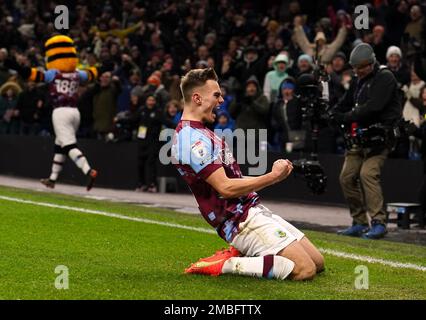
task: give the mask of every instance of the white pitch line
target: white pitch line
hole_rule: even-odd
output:
[[[196,227],[148,219],[135,217],[114,213],[97,210],[60,205],[44,202],[39,202],[17,198],[4,196],[0,196],[0,200],[2,200],[20,203],[47,207],[68,210],[83,213],[105,216],[125,220],[127,220],[176,228],[211,234],[217,234],[214,230],[200,227]],[[426,272],[426,266],[419,265],[411,263],[405,263],[366,256],[353,254],[324,248],[318,248],[323,253],[342,258],[384,265],[396,268],[411,269]]]
[[[426,266],[423,266],[410,263],[405,263],[393,261],[386,260],[367,256],[364,256],[337,251],[329,249],[319,248],[319,250],[323,253],[345,258],[364,262],[381,264],[384,265],[396,268],[404,268],[417,270],[422,271],[426,271]]]
[[[148,224],[153,224],[183,229],[205,233],[213,234],[217,234],[214,230],[200,227],[193,227],[184,225],[165,222],[161,221],[135,217],[114,213],[84,208],[74,207],[43,202],[39,202],[28,200],[10,197],[0,195],[0,200],[3,200],[21,203],[47,207],[67,210],[90,214],[105,216],[125,220],[147,223]]]

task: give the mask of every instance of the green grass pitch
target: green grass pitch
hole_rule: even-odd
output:
[[[52,208],[0,199],[0,299],[233,299],[426,299],[426,272],[358,261],[326,254],[326,270],[312,281],[300,282],[269,280],[230,275],[215,277],[187,275],[183,273],[184,268],[201,257],[209,255],[226,245],[217,235],[170,227],[77,212],[66,209]],[[93,200],[51,193],[40,193],[32,191],[0,187],[0,195],[39,202],[105,211],[131,216],[195,227],[210,228],[200,216],[177,213],[173,211],[136,205]],[[383,241],[369,241],[338,236],[321,232],[305,231],[313,243],[322,248],[388,260],[426,266],[426,248],[420,246]],[[369,268],[369,289],[360,290],[355,288],[355,267],[362,264]],[[64,290],[55,289],[55,267],[64,264],[69,269],[69,288]]]

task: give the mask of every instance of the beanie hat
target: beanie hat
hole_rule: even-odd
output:
[[[303,60],[308,61],[311,65],[313,62],[313,60],[311,56],[307,54],[303,54],[299,56],[298,59],[298,63]]]
[[[352,43],[352,49],[356,47],[358,45],[364,42],[360,39],[359,38],[355,39]]]
[[[284,89],[293,89],[294,91],[295,87],[295,84],[293,82],[287,81],[285,82],[283,82],[281,86],[281,90]]]
[[[375,54],[373,49],[369,44],[365,43],[360,43],[353,49],[350,55],[350,59],[349,61],[350,65],[354,67],[355,66],[367,64],[372,64],[376,62],[376,59]]]
[[[338,51],[333,57],[333,59],[338,58],[338,57],[342,59],[346,62],[346,58],[347,60],[345,53],[341,51]]]
[[[147,80],[147,83],[153,85],[157,87],[161,84],[161,82],[160,78],[155,75],[151,75]]]
[[[391,55],[395,54],[399,56],[401,59],[402,57],[402,53],[400,48],[396,46],[390,46],[387,51],[386,56],[387,60]]]
[[[287,56],[288,55],[282,54],[278,54],[274,60],[274,64],[276,64],[280,62],[284,62],[286,64],[290,63],[289,62],[289,60]]]

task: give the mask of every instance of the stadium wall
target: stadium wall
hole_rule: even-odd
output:
[[[138,178],[137,167],[137,142],[107,143],[99,140],[81,139],[79,145],[89,161],[100,173],[96,186],[121,189],[134,189],[137,185]],[[6,135],[0,135],[0,174],[40,179],[49,176],[53,154],[53,139],[48,137]],[[319,158],[328,177],[328,185],[325,194],[319,196],[310,194],[303,180],[291,176],[286,182],[264,190],[260,192],[262,197],[272,200],[279,200],[321,203],[344,205],[344,200],[339,183],[339,175],[343,162],[342,155],[322,154]],[[423,166],[421,161],[398,159],[388,159],[385,164],[382,177],[385,197],[385,202],[417,202],[417,195],[420,187],[423,174]],[[61,182],[85,185],[86,179],[69,159],[65,165],[60,177]],[[178,192],[188,194],[189,190],[172,165],[164,166],[158,163],[158,170],[159,176],[176,177],[178,184]],[[273,161],[284,155],[269,153],[268,158],[268,168],[271,168]],[[284,156],[291,160],[298,159],[295,154]],[[247,166],[242,166],[243,173],[247,174]]]

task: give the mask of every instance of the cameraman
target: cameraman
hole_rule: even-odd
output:
[[[401,119],[402,109],[397,82],[391,71],[385,67],[380,67],[376,60],[374,52],[371,46],[365,43],[361,43],[352,50],[349,61],[357,76],[353,81],[349,89],[333,109],[330,120],[336,124],[342,125],[350,130],[350,136],[354,136],[358,132],[357,128],[362,129],[372,130],[372,125],[388,128],[393,132],[393,127]],[[383,143],[373,143],[365,145],[346,143],[348,149],[345,156],[345,161],[340,176],[340,182],[353,219],[353,226],[339,232],[339,234],[351,236],[361,236],[367,239],[377,239],[382,237],[386,234],[385,215],[383,204],[383,196],[380,181],[380,175],[383,164],[394,144],[394,140],[389,133]],[[367,211],[371,217],[371,230],[368,226]]]

